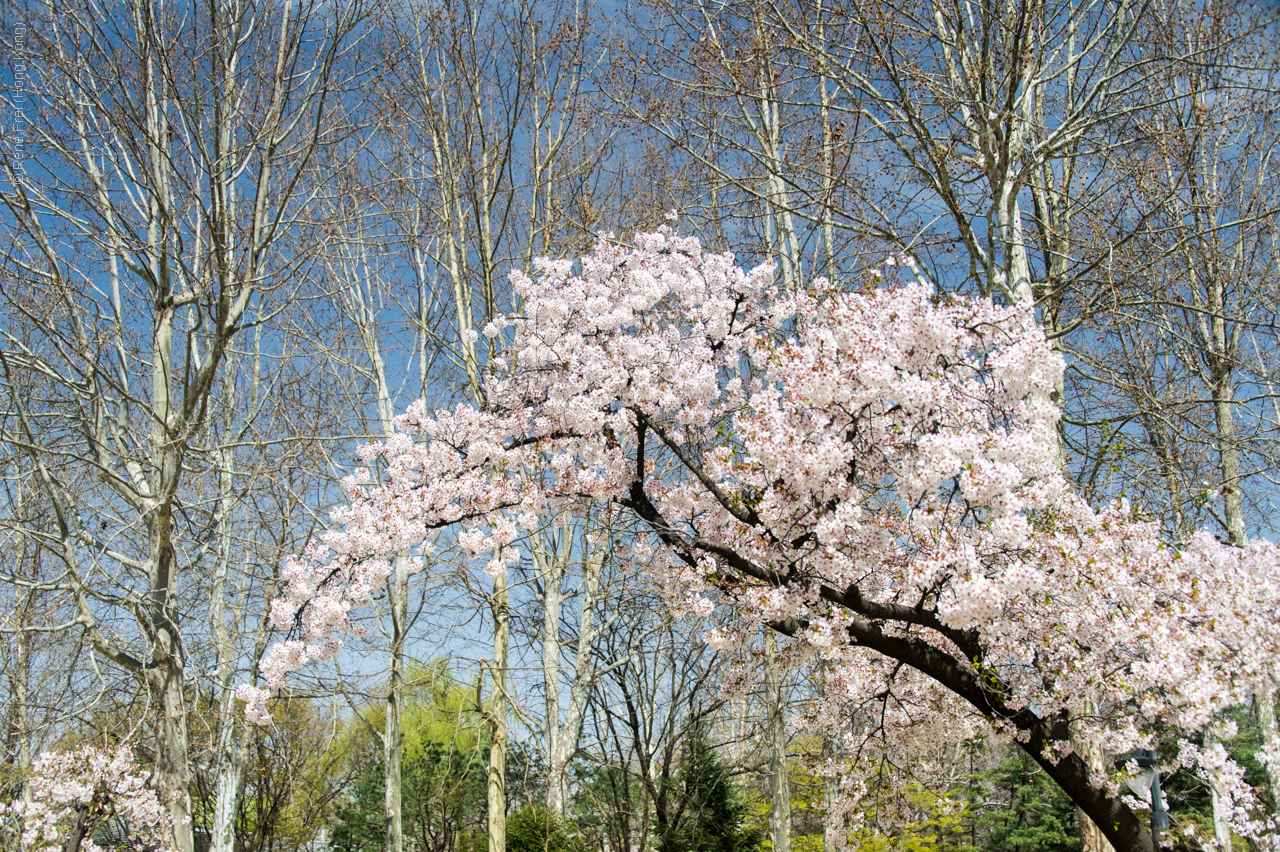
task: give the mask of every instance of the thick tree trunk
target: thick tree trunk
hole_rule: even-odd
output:
[[[1240,485],[1240,456],[1236,441],[1236,433],[1232,408],[1234,403],[1231,383],[1224,381],[1213,388],[1215,418],[1222,479],[1222,493],[1228,540],[1234,545],[1241,546],[1247,543],[1244,519],[1242,491]]]
[[[1232,833],[1228,821],[1228,815],[1224,801],[1216,786],[1210,785],[1215,841],[1220,852],[1232,852],[1233,848]]]
[[[28,588],[15,612],[18,629],[14,635],[15,659],[6,672],[11,698],[9,729],[6,733],[10,755],[17,757],[18,778],[23,779],[21,794],[22,802],[29,806],[32,802],[30,785],[24,781],[30,776],[32,762],[29,699],[29,691],[31,635],[26,629],[33,607],[35,592]],[[17,542],[18,559],[26,563],[33,557],[38,559],[38,547],[29,545],[26,536],[19,532]],[[22,515],[22,491],[18,490],[16,514]],[[32,564],[31,577],[38,576]],[[28,553],[29,546],[33,553]]]
[[[541,563],[544,631],[542,659],[545,705],[544,738],[548,757],[546,806],[549,813],[562,817],[565,813],[567,793],[567,760],[563,759],[566,745],[561,742],[560,707],[560,610],[564,595],[563,584],[567,566],[569,545],[562,537],[572,535],[572,530],[566,526],[559,528],[560,541],[555,534],[559,525],[553,524],[545,537],[540,535],[534,547],[542,551],[535,555],[535,561]]]
[[[235,852],[235,823],[246,756],[239,739],[243,719],[234,696],[236,673],[236,647],[226,620],[227,581],[230,561],[235,550],[232,521],[235,502],[234,487],[235,458],[232,447],[224,446],[218,453],[219,473],[218,548],[211,597],[211,623],[217,656],[219,727],[215,751],[216,773],[212,835],[212,852]],[[223,391],[226,401],[221,423],[226,435],[233,434],[236,393],[234,361],[228,357],[223,372]]]
[[[1227,810],[1225,801],[1217,785],[1210,780],[1209,785],[1211,796],[1212,815],[1215,840],[1221,852],[1232,852],[1233,846],[1232,834],[1228,820],[1229,815]],[[1217,741],[1216,724],[1211,723],[1204,733],[1204,745],[1208,747]]]
[[[148,514],[151,575],[149,625],[153,632],[151,655],[153,664],[145,670],[145,679],[159,713],[155,730],[156,742],[155,784],[161,798],[168,806],[173,825],[176,852],[194,852],[194,838],[189,793],[190,776],[184,688],[185,660],[177,618],[176,595],[178,568],[172,541],[173,522],[171,497]],[[152,439],[153,453],[160,476],[154,493],[170,495],[176,492],[181,466],[177,453],[163,443],[164,426],[156,425]],[[157,404],[157,410],[168,412],[169,406]],[[157,358],[157,364],[168,364],[168,358]],[[154,384],[157,388],[162,381],[158,375]]]
[[[395,560],[390,586],[392,626],[391,646],[389,654],[389,673],[383,742],[384,748],[384,848],[385,852],[403,852],[402,806],[402,772],[404,748],[401,714],[402,707],[404,651],[407,621],[408,563],[404,557]]]
[[[215,790],[215,803],[212,834],[212,852],[235,852],[235,821],[246,756],[236,739],[235,732],[238,724],[229,713],[222,717],[224,730],[219,732],[218,759],[218,771]]]
[[[68,830],[67,835],[62,847],[62,852],[78,852],[88,829],[88,823],[89,805],[81,804],[76,807],[76,818]]]
[[[1237,547],[1247,544],[1242,496],[1240,455],[1234,418],[1235,392],[1234,370],[1235,341],[1227,323],[1227,302],[1224,288],[1211,271],[1208,291],[1210,310],[1208,341],[1210,350],[1207,354],[1210,390],[1213,400],[1217,446],[1222,477],[1223,518],[1229,542]]]
[[[774,852],[790,852],[791,808],[788,779],[786,772],[786,759],[788,740],[785,724],[786,699],[781,685],[781,676],[776,637],[773,630],[764,628],[765,676],[769,754],[769,786],[771,799],[770,830]]]
[[[1002,242],[1008,269],[1004,285],[997,287],[1011,304],[1034,297],[1019,203],[1013,194],[1013,184],[1005,184],[1003,195],[995,205],[995,212],[999,236]]]
[[[509,620],[507,579],[504,571],[495,577],[491,606],[494,622],[494,652],[491,670],[492,689],[488,711],[491,736],[487,783],[488,835],[488,852],[505,852],[505,763],[508,731],[506,721],[507,710],[506,677],[509,636]]]
[[[28,693],[28,677],[30,637],[27,632],[19,630],[14,640],[17,646],[17,656],[16,665],[9,675],[12,698],[12,728],[11,735],[15,743],[20,777],[26,779],[30,774],[32,763]],[[24,804],[30,805],[32,801],[29,783],[22,783],[22,800]]]
[[[1097,824],[1078,804],[1076,810],[1076,819],[1082,842],[1082,852],[1114,852],[1113,848]],[[1105,756],[1096,744],[1075,736],[1074,730],[1072,738],[1075,750],[1091,773],[1105,770]],[[1086,712],[1093,712],[1095,708],[1090,703]]]
[[[1274,689],[1256,694],[1254,698],[1254,708],[1256,721],[1258,726],[1260,743],[1264,746],[1280,744],[1280,737],[1277,732],[1277,722]],[[1265,767],[1267,776],[1273,814],[1280,814],[1280,766],[1273,764]]]
[[[186,710],[182,686],[182,666],[175,649],[171,649],[169,661],[150,671],[148,680],[161,711],[156,734],[156,760],[154,778],[159,795],[167,804],[174,827],[175,852],[194,852],[194,837],[188,788],[190,780],[187,745]]]

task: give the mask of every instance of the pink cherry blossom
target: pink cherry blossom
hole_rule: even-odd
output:
[[[275,645],[259,668],[273,690],[306,661],[328,657],[397,554],[425,552],[439,530],[456,526],[459,547],[476,556],[503,547],[547,507],[595,499],[629,510],[650,529],[631,551],[672,593],[672,606],[707,618],[721,608],[744,626],[768,624],[807,644],[828,685],[805,723],[853,751],[906,750],[921,760],[958,731],[985,729],[1024,747],[1122,851],[1151,847],[1143,821],[1121,798],[1118,775],[1090,772],[1072,743],[1088,740],[1112,755],[1147,745],[1161,726],[1182,730],[1186,749],[1215,713],[1280,680],[1280,550],[1264,541],[1232,549],[1203,534],[1176,545],[1123,503],[1098,511],[1073,494],[1058,467],[1056,387],[1063,370],[1026,303],[1010,307],[937,294],[904,257],[874,279],[906,266],[914,280],[843,292],[820,279],[806,292],[779,294],[771,265],[743,271],[732,260],[664,227],[626,247],[606,235],[580,262],[539,260],[533,276],[510,276],[524,310],[499,322],[509,369],[487,381],[484,411],[466,405],[430,414],[419,401],[397,420],[396,438],[361,449],[361,459],[382,466],[379,481],[350,480],[351,503],[332,512],[334,529],[286,569],[285,602],[272,607],[276,624],[298,626],[301,638]],[[1238,831],[1257,837],[1266,831],[1247,789],[1232,795]],[[1183,759],[1228,780],[1236,776],[1220,756],[1185,750]],[[733,632],[716,626],[708,638],[725,649],[740,646]],[[245,691],[251,718],[264,719],[263,692]],[[866,785],[845,773],[840,784],[854,798]],[[859,810],[845,797],[833,807],[832,818]],[[878,721],[855,731],[848,722],[864,718]]]
[[[173,850],[173,829],[169,812],[152,789],[146,787],[150,775],[138,766],[128,745],[105,748],[84,745],[72,750],[41,753],[34,761],[28,783],[31,803],[16,802],[10,807],[21,820],[21,842],[24,852],[63,850],[66,832],[72,831],[79,809],[85,809],[84,835],[79,848],[85,852],[104,852],[92,841],[95,830],[109,819],[118,819],[135,846],[166,852]]]

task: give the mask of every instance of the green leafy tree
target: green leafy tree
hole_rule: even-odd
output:
[[[910,816],[908,821],[880,825],[870,824],[850,837],[850,848],[863,852],[974,852],[964,836],[965,820],[968,813],[967,807],[952,796],[946,795],[917,784],[912,784],[903,791]]]
[[[591,839],[589,844],[592,848],[604,850],[630,850],[641,835],[645,820],[646,791],[642,780],[624,768],[617,766],[598,765],[587,768],[582,774],[575,798],[575,823],[580,832]]]
[[[729,776],[727,768],[706,738],[705,731],[699,726],[690,739],[685,761],[678,774],[679,803],[669,824],[657,826],[658,852],[753,852],[762,848],[765,833],[760,829],[745,825],[746,807],[742,792]]]
[[[457,681],[444,661],[407,672],[402,715],[405,748],[402,775],[402,817],[406,852],[474,852],[485,848],[487,736],[474,701],[474,691]],[[331,847],[342,852],[378,852],[383,846],[384,771],[382,746],[375,733],[385,722],[380,705],[364,713],[359,732],[353,734],[353,758],[360,763],[347,800],[337,810],[338,822],[331,837]]]
[[[1072,802],[1025,753],[1020,751],[1001,763],[991,776],[997,801],[1005,806],[978,816],[978,825],[990,832],[983,848],[989,852],[1079,852],[1081,842]]]
[[[506,852],[586,852],[587,846],[573,831],[573,826],[566,821],[558,818],[544,807],[530,802],[509,817],[506,824]]]

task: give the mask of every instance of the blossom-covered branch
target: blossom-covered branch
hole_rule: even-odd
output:
[[[34,762],[28,782],[30,803],[16,802],[11,806],[22,822],[21,847],[27,852],[104,852],[94,841],[95,833],[110,820],[118,820],[133,847],[169,852],[174,848],[173,827],[168,808],[163,805],[155,791],[147,786],[149,777],[136,763],[128,746],[101,748],[84,745],[73,750],[42,753]]]
[[[1039,329],[1029,302],[1010,307],[938,294],[920,281],[846,293],[816,280],[808,292],[779,294],[769,265],[748,271],[665,228],[637,236],[631,249],[607,237],[578,265],[543,260],[534,278],[512,275],[524,312],[485,329],[508,344],[486,391],[487,408],[428,414],[419,402],[398,420],[396,437],[360,451],[385,471],[378,483],[349,482],[353,497],[319,547],[285,566],[290,587],[274,609],[279,627],[302,623],[302,639],[277,645],[261,668],[274,689],[291,670],[334,653],[349,616],[385,577],[391,555],[427,549],[436,530],[457,525],[458,543],[475,555],[512,543],[548,504],[589,498],[623,507],[647,523],[665,557],[648,562],[694,612],[709,613],[716,601],[732,607],[744,629],[765,622],[803,639],[826,664],[829,683],[810,724],[849,745],[851,711],[892,692],[880,724],[927,742],[930,728],[909,707],[981,715],[998,734],[1017,740],[1122,851],[1152,848],[1144,820],[1121,799],[1117,779],[1092,771],[1072,750],[1081,737],[1118,756],[1149,743],[1158,725],[1194,733],[1218,711],[1276,682],[1280,647],[1280,552],[1265,541],[1231,549],[1204,534],[1174,547],[1127,505],[1096,511],[1073,493],[1058,468],[1054,388],[1064,368]],[[1266,831],[1240,796],[1236,827],[1253,835]],[[262,720],[265,691],[245,689],[251,713]],[[715,630],[713,641],[732,645],[733,631]]]

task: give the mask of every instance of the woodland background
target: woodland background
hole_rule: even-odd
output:
[[[1206,527],[1230,543],[1276,535],[1280,364],[1277,360],[1280,50],[1275,4],[1202,0],[753,0],[749,2],[343,2],[216,0],[202,3],[82,2],[8,5],[3,26],[4,129],[0,160],[0,688],[3,703],[0,801],[17,801],[35,755],[74,744],[131,742],[158,787],[190,812],[181,852],[549,850],[749,852],[831,848],[821,826],[823,748],[796,725],[822,678],[800,677],[784,641],[762,636],[753,652],[760,682],[725,697],[726,662],[633,571],[611,561],[596,517],[546,517],[504,590],[447,546],[430,565],[398,563],[359,642],[275,703],[273,727],[248,725],[233,695],[276,639],[267,615],[284,560],[323,530],[360,442],[390,434],[392,417],[418,396],[434,407],[479,400],[495,354],[475,331],[514,305],[505,274],[542,256],[579,257],[602,229],[625,236],[679,215],[677,228],[748,263],[771,256],[787,288],[824,275],[841,286],[862,287],[888,254],[908,251],[942,290],[1036,301],[1040,322],[1069,365],[1061,393],[1069,473],[1093,504],[1125,497],[1159,520],[1173,542]],[[1070,804],[1024,759],[975,739],[958,740],[908,789],[882,791],[855,846],[871,849],[1075,850],[1104,842],[1079,828]],[[1273,696],[1262,695],[1214,728],[1274,809],[1278,785],[1249,756],[1277,730]],[[1174,823],[1214,834],[1214,790],[1177,774],[1164,780]],[[494,772],[505,781],[504,828],[485,796]],[[16,850],[13,816],[4,813],[0,842]]]

